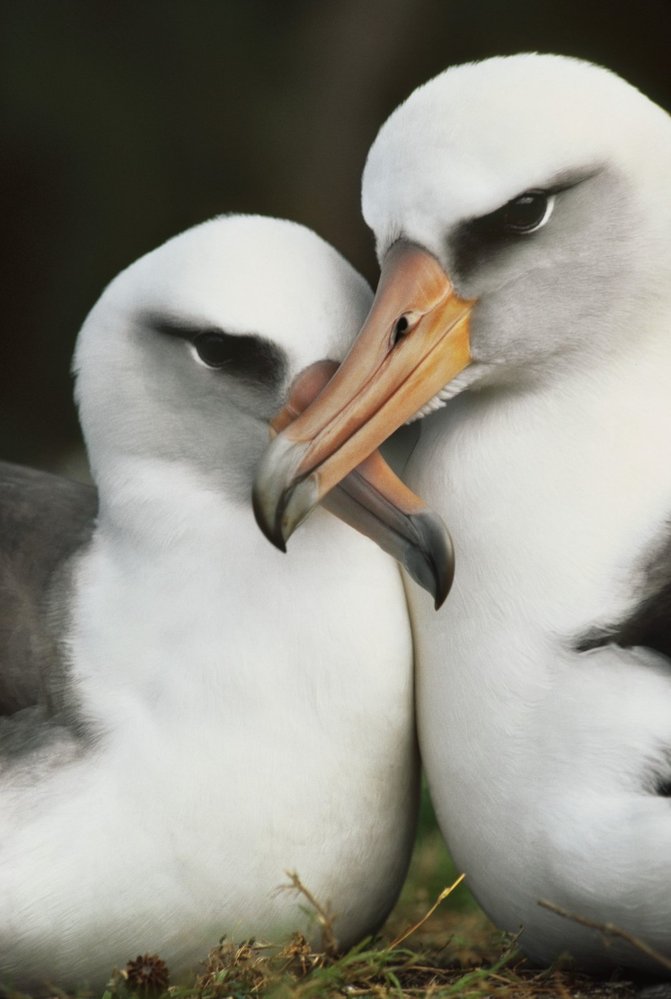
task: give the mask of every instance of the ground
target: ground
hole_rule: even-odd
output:
[[[340,996],[398,997],[433,996],[496,997],[500,999],[633,999],[639,987],[617,972],[606,982],[575,973],[567,964],[540,971],[529,967],[517,950],[515,940],[498,932],[482,913],[462,882],[434,908],[434,904],[457,877],[425,796],[417,842],[407,883],[379,938],[366,942],[344,956],[335,954],[327,916],[323,923],[323,949],[315,953],[299,935],[281,950],[256,942],[225,941],[204,960],[202,972],[189,987],[165,987],[167,970],[158,955],[137,955],[126,968],[115,971],[103,999],[133,999],[134,995],[159,999],[222,999],[261,995],[279,999],[317,999]],[[295,889],[304,891],[307,905],[319,906],[296,876]]]

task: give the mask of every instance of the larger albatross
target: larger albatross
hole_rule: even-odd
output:
[[[538,904],[541,899],[599,923],[611,921],[671,958],[671,213],[671,122],[665,112],[612,73],[582,61],[555,56],[520,55],[452,68],[414,92],[383,125],[370,151],[363,179],[363,214],[374,232],[382,271],[376,301],[359,339],[326,392],[272,446],[261,469],[259,488],[285,537],[326,488],[401,421],[429,412],[408,472],[409,483],[445,516],[455,538],[456,562],[454,593],[437,616],[409,593],[417,652],[419,740],[439,820],[455,858],[480,902],[500,927],[523,931],[519,944],[542,963],[567,950],[592,969],[615,962],[659,970],[640,950],[552,913]]]
[[[178,236],[130,267],[111,283],[83,325],[76,352],[77,398],[100,503],[95,521],[96,490],[25,470],[2,468],[3,612],[0,631],[0,985],[35,989],[42,983],[101,986],[112,969],[140,951],[158,951],[175,974],[198,962],[222,935],[278,939],[295,928],[319,936],[302,897],[278,889],[292,868],[321,903],[330,907],[339,944],[346,946],[378,927],[394,902],[406,871],[413,834],[417,785],[410,630],[397,566],[373,545],[324,511],[306,527],[289,562],[257,532],[249,502],[253,470],[268,441],[268,421],[294,384],[306,387],[295,375],[322,356],[341,358],[373,297],[363,279],[329,246],[303,226],[263,217],[218,218]]]

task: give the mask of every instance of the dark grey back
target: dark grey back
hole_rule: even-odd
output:
[[[96,488],[51,474],[11,464],[0,463],[0,716],[12,714],[24,708],[40,704],[49,711],[62,668],[59,640],[63,631],[67,601],[60,590],[68,585],[68,561],[91,537],[98,506]]]

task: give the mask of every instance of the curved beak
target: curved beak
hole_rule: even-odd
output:
[[[433,596],[435,609],[440,607],[448,595],[454,576],[454,550],[450,534],[441,518],[427,507],[394,473],[379,452],[375,451],[326,495],[321,505],[346,523],[375,542],[379,547],[401,563],[412,578]]]
[[[327,493],[470,363],[469,318],[474,302],[458,298],[445,271],[433,255],[413,244],[400,240],[387,252],[373,306],[355,343],[327,386],[296,420],[277,436],[262,459],[253,492],[257,521],[268,538],[281,549],[300,522]]]
[[[449,592],[454,574],[454,556],[451,538],[441,518],[430,510],[393,472],[379,452],[375,451],[322,498],[322,505],[350,526],[373,540],[381,548],[402,564],[413,579],[432,594],[436,609],[440,607]],[[338,366],[336,362],[324,361],[313,365],[301,373],[292,386],[287,404],[274,418],[271,425],[273,432],[286,431],[326,385]],[[256,488],[253,497],[255,515],[264,532],[264,511],[259,506]],[[284,539],[280,538],[276,546],[284,551]]]

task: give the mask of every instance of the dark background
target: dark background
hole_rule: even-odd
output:
[[[260,212],[297,219],[318,230],[374,282],[376,269],[371,240],[359,216],[359,180],[367,149],[386,115],[416,86],[449,65],[472,59],[527,50],[552,51],[589,58],[619,72],[668,109],[671,105],[671,0],[386,0],[0,0],[0,189],[2,200],[2,309],[0,457],[78,473],[79,435],[68,365],[77,329],[105,284],[126,264],[180,230],[222,211]]]

